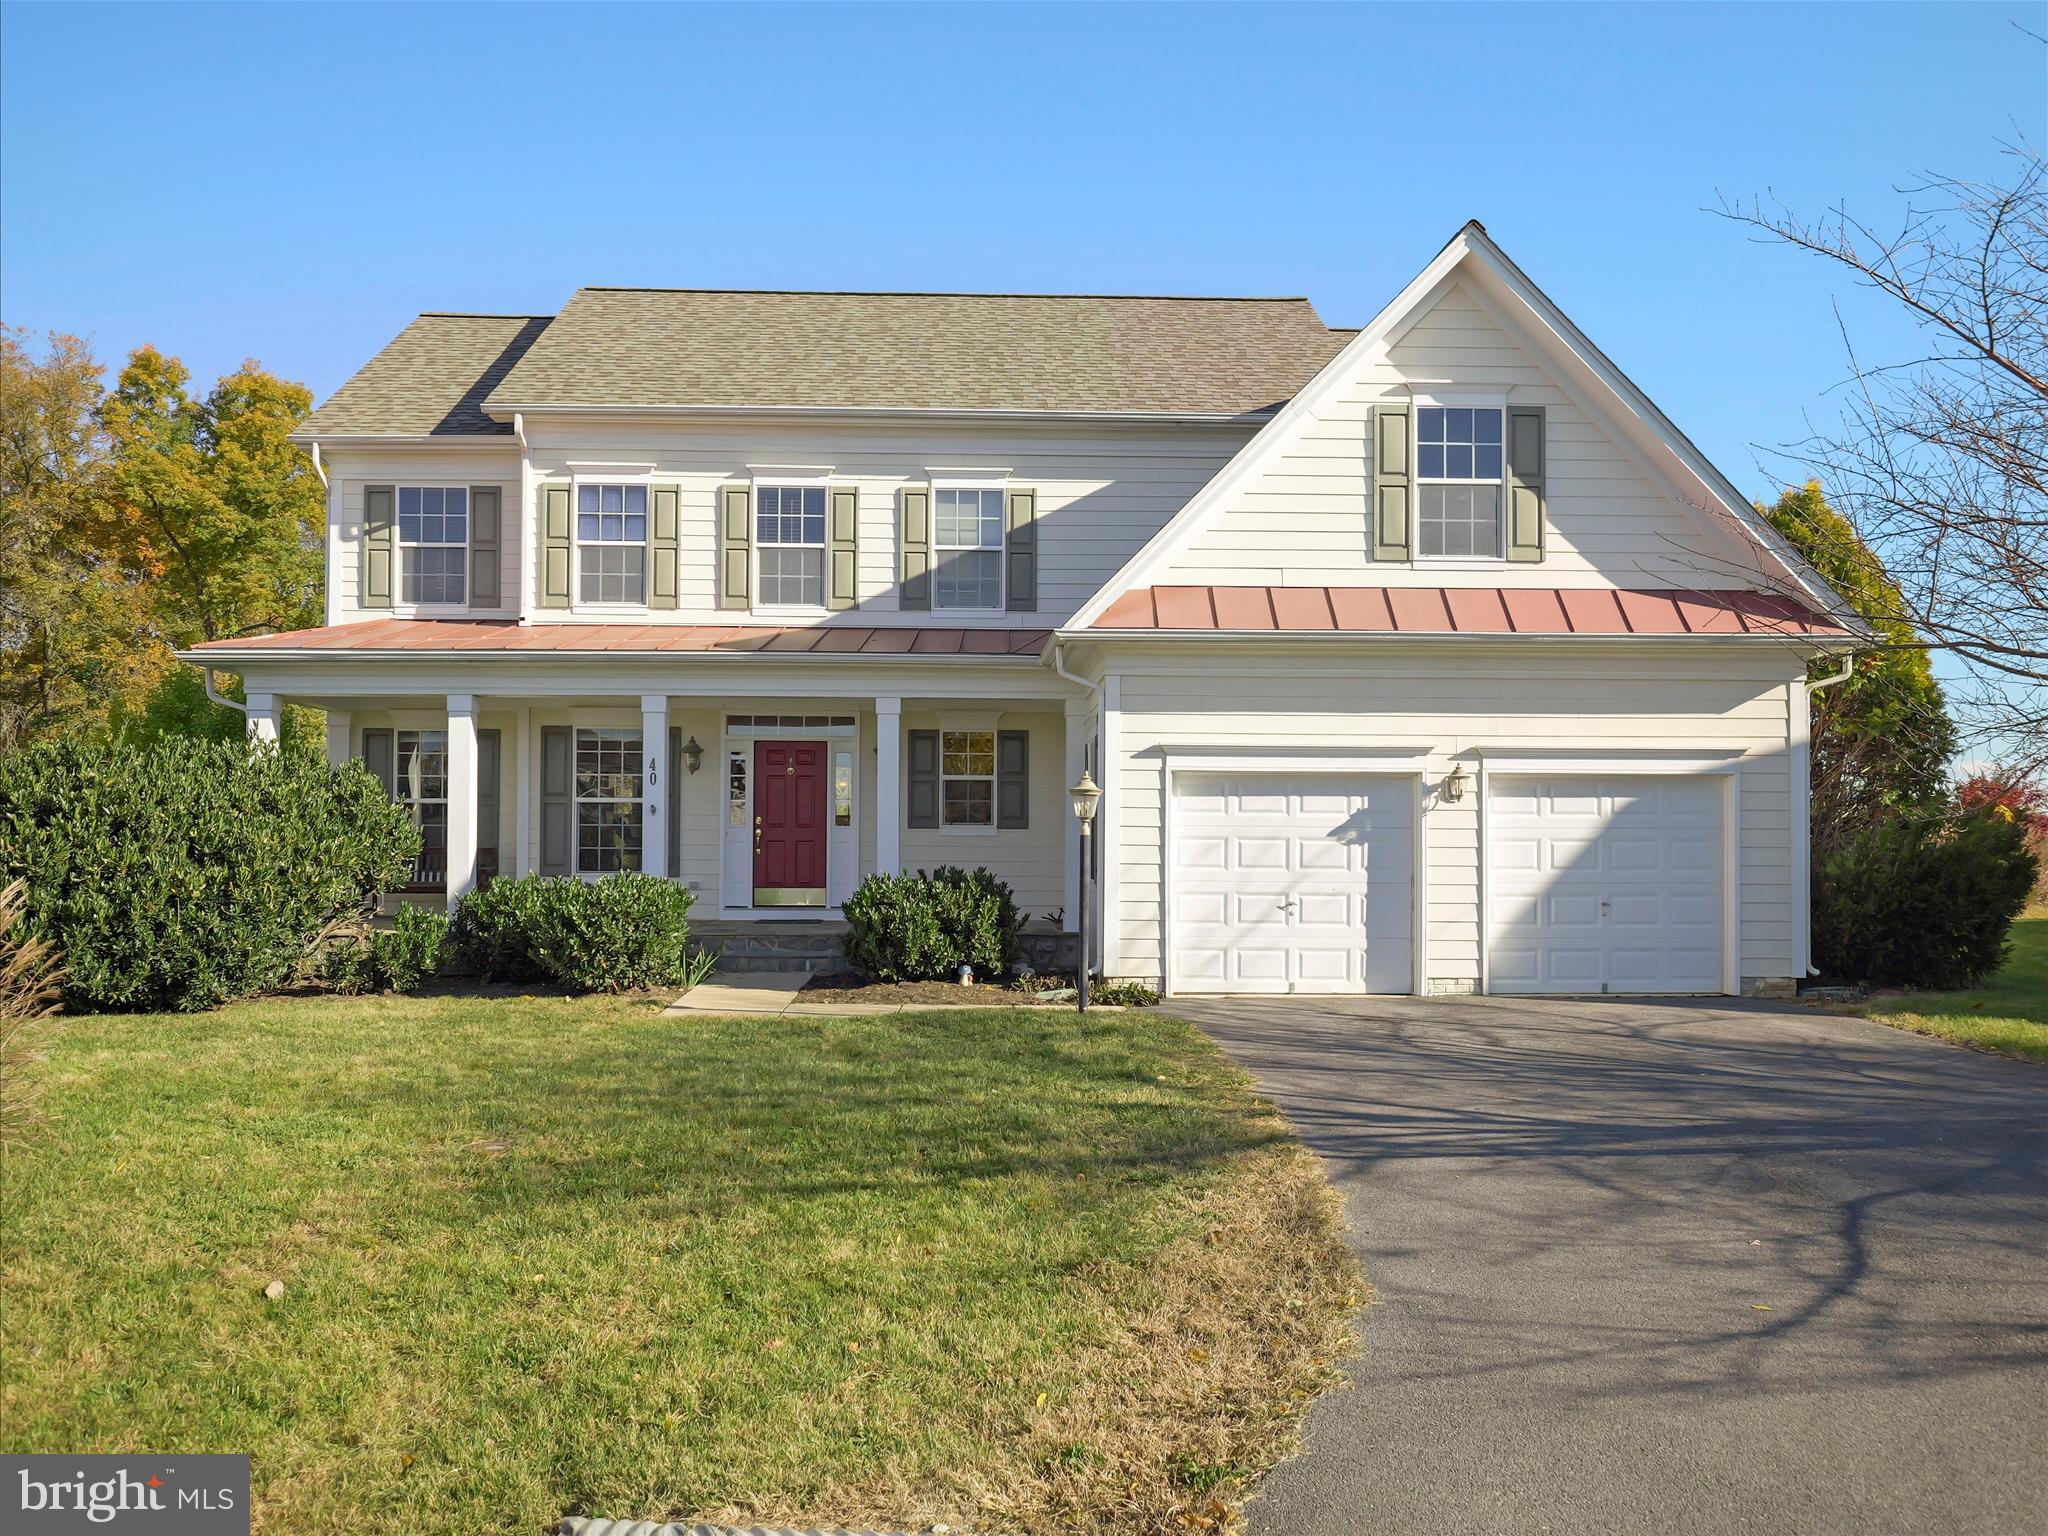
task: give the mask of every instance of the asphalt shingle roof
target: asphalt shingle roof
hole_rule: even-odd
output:
[[[313,413],[300,430],[309,436],[510,436],[512,428],[484,415],[482,402],[548,327],[549,317],[470,315],[429,313],[420,315]]]
[[[827,293],[585,288],[554,318],[423,314],[312,415],[306,435],[504,435],[510,428],[485,416],[483,406],[664,406],[1123,413],[1237,417],[1269,412],[1291,398],[1355,333],[1326,328],[1307,299]]]

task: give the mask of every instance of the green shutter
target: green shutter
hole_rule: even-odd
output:
[[[671,484],[650,487],[650,573],[648,605],[651,609],[676,609],[679,605],[679,488]]]
[[[540,586],[538,605],[543,608],[568,608],[572,601],[572,543],[573,523],[571,486],[545,483],[539,488],[540,568]]]
[[[469,490],[469,581],[468,604],[471,608],[495,608],[501,605],[502,492],[498,486],[471,486]]]
[[[476,840],[478,880],[481,884],[502,871],[500,852],[502,735],[497,728],[477,730],[477,827]]]
[[[900,493],[900,579],[899,607],[904,610],[929,611],[931,607],[930,575],[931,569],[931,518],[932,494],[929,486],[905,486]]]
[[[1405,403],[1382,404],[1373,407],[1373,559],[1387,561],[1408,561],[1412,559],[1413,495],[1411,449],[1411,407]]]
[[[549,875],[565,875],[572,872],[574,852],[573,840],[574,832],[572,792],[573,744],[571,728],[564,726],[543,726],[541,733],[541,827],[540,872]]]
[[[907,825],[913,829],[936,828],[940,825],[939,804],[939,732],[930,730],[912,730],[907,733]]]
[[[1029,826],[1029,739],[1027,731],[1004,730],[997,733],[997,827],[1007,829],[1023,829]]]
[[[750,607],[752,492],[750,485],[727,485],[719,490],[718,561],[719,565],[717,606],[722,609],[745,609]]]
[[[364,488],[360,581],[360,605],[365,608],[392,608],[395,590],[396,548],[395,487],[388,485],[371,485]]]
[[[1540,562],[1544,559],[1545,537],[1546,417],[1543,407],[1514,407],[1508,411],[1506,558],[1513,562]]]
[[[388,795],[395,796],[395,755],[393,730],[386,728],[369,728],[362,732],[362,757],[366,768],[381,784]]]
[[[1035,612],[1037,607],[1037,548],[1035,514],[1035,490],[1011,490],[1006,493],[1006,610],[1014,612]]]
[[[833,610],[851,609],[857,605],[857,552],[859,493],[857,488],[835,486],[828,489],[828,574],[827,607]]]

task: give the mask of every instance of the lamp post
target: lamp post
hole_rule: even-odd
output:
[[[1088,1007],[1090,966],[1089,935],[1089,880],[1092,824],[1103,792],[1085,768],[1081,778],[1069,791],[1073,812],[1079,824],[1080,846],[1080,864],[1078,889],[1080,961],[1077,978],[1077,1009],[1085,1014]]]

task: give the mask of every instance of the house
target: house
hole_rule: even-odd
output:
[[[1473,223],[1362,330],[1330,329],[1306,300],[582,289],[555,317],[422,314],[307,420],[301,438],[329,487],[327,616],[321,629],[202,644],[185,657],[244,677],[252,733],[273,737],[285,701],[326,709],[333,755],[361,757],[415,813],[431,851],[418,880],[453,896],[493,872],[640,870],[688,882],[705,917],[750,924],[828,921],[867,872],[987,865],[1041,921],[1076,927],[1081,853],[1065,790],[1088,767],[1104,785],[1094,897],[1101,970],[1184,992],[1780,993],[1808,968],[1808,664],[1868,638],[1740,493]]]

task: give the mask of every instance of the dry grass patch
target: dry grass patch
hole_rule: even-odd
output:
[[[1025,1010],[778,1021],[662,1017],[645,999],[277,1000],[198,1017],[70,1019],[41,1069],[49,1124],[0,1171],[0,1438],[11,1449],[249,1450],[254,1457],[260,1532],[537,1533],[565,1513],[1018,1532],[1178,1533],[1226,1528],[1257,1473],[1286,1451],[1306,1400],[1332,1380],[1362,1288],[1318,1170],[1240,1073],[1185,1023],[1155,1014]]]

